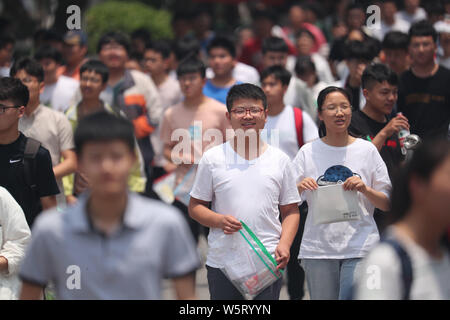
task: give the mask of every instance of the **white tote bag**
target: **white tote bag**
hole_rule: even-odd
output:
[[[312,192],[311,211],[313,211],[313,217],[315,225],[327,223],[355,220],[360,220],[361,218],[358,212],[358,200],[357,191],[345,191],[342,184],[334,184],[336,185],[319,186],[318,189]]]

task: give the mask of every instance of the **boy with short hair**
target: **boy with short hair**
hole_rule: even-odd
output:
[[[151,178],[151,164],[154,155],[154,151],[151,144],[150,137],[157,127],[162,115],[161,101],[156,87],[152,79],[140,71],[127,69],[126,64],[129,58],[131,51],[131,45],[127,36],[119,32],[111,31],[102,35],[98,42],[97,49],[99,60],[103,62],[109,69],[109,77],[107,82],[107,86],[100,96],[102,100],[108,103],[117,113],[122,111],[133,124],[135,128],[135,134],[144,162],[144,166],[147,178]],[[146,185],[148,190],[150,185]]]
[[[144,71],[150,75],[157,88],[160,95],[163,112],[168,107],[179,103],[183,98],[179,84],[177,80],[169,77],[168,73],[170,65],[170,56],[172,52],[171,44],[165,40],[159,40],[148,44],[145,48],[143,59]]]
[[[64,36],[64,41],[62,53],[63,57],[65,61],[65,65],[58,71],[63,75],[72,78],[78,81],[80,80],[80,75],[79,71],[82,64],[86,61],[86,57],[88,50],[88,46],[87,35],[83,31],[79,30],[68,30]]]
[[[34,220],[42,210],[56,206],[56,200],[55,195],[59,193],[52,166],[52,162],[49,151],[37,143],[30,143],[31,139],[27,138],[24,134],[19,131],[19,119],[24,116],[26,105],[28,104],[29,94],[27,87],[18,79],[7,77],[2,77],[0,82],[0,185],[7,189],[24,211],[27,222],[30,227],[33,225]],[[31,149],[26,146],[39,146],[33,157],[30,157],[31,153]]]
[[[293,160],[301,146],[306,143],[319,138],[317,126],[309,115],[303,110],[284,104],[283,99],[291,78],[290,72],[278,65],[274,65],[262,71],[261,76],[262,88],[267,98],[268,108],[267,122],[264,129],[267,134],[267,142],[272,145],[274,136],[278,135],[278,147]],[[288,292],[291,299],[301,299],[304,294],[303,290],[304,284],[304,272],[297,260],[293,259],[287,263],[288,276],[287,281]],[[305,219],[302,219],[290,250],[290,254],[293,258],[298,256],[301,240],[303,233]],[[303,218],[307,210],[304,203],[299,209]]]
[[[49,150],[51,156],[54,174],[60,191],[56,198],[60,207],[66,205],[66,199],[63,190],[62,178],[75,172],[77,167],[76,158],[73,141],[73,133],[69,122],[63,113],[47,107],[40,103],[40,92],[44,85],[44,71],[41,65],[35,60],[26,57],[18,60],[14,63],[11,69],[11,76],[21,80],[24,85],[27,86],[29,93],[29,100],[23,116],[19,121],[19,130],[27,136],[35,139],[42,143],[45,148]]]
[[[450,117],[450,93],[448,89],[448,83],[450,83],[450,70],[438,65],[435,60],[435,56],[437,51],[437,44],[438,34],[431,23],[425,20],[416,23],[412,25],[409,31],[409,42],[408,49],[411,60],[411,68],[400,76],[398,99],[398,111],[402,112],[405,117],[407,117],[411,126],[410,132],[417,135],[423,139],[446,138],[448,134]]]
[[[203,89],[203,94],[212,98],[224,104],[226,103],[226,97],[229,90],[234,84],[238,84],[241,83],[233,77],[233,70],[236,64],[236,52],[234,43],[229,39],[225,37],[216,37],[211,40],[207,47],[209,65],[214,73],[214,77],[212,79],[208,79]]]
[[[105,64],[98,60],[90,60],[81,66],[80,71],[80,90],[82,97],[80,102],[69,107],[65,113],[74,131],[78,125],[79,121],[90,114],[101,111],[105,111],[119,116],[126,117],[123,112],[115,110],[107,103],[100,99],[100,94],[106,87],[109,75],[109,71]],[[129,177],[129,187],[132,192],[141,192],[145,189],[146,179],[143,165],[143,160],[137,147],[137,160]],[[77,196],[83,192],[88,188],[88,182],[83,172],[77,171],[74,179],[67,179],[64,185],[71,203],[77,200],[72,196]]]
[[[189,213],[192,218],[210,228],[208,238],[209,250],[206,263],[209,289],[212,299],[243,299],[241,294],[219,269],[225,265],[223,250],[227,248],[226,244],[234,240],[227,236],[239,231],[242,227],[239,220],[243,221],[252,229],[271,255],[275,256],[279,269],[285,268],[290,258],[290,248],[298,228],[299,219],[298,206],[300,199],[295,183],[295,177],[291,161],[282,151],[267,144],[260,138],[260,134],[267,120],[267,101],[262,89],[251,84],[240,84],[232,87],[227,97],[227,116],[235,133],[234,138],[223,144],[214,147],[205,152],[199,164],[195,182],[190,195]],[[278,299],[282,283],[281,278],[259,294],[255,299]],[[280,213],[282,218],[280,223]]]
[[[0,35],[0,77],[4,77],[9,75],[10,68],[13,54],[14,50],[15,38],[8,34],[3,34],[5,35]]]
[[[192,184],[193,179],[186,182],[182,182],[187,177],[195,177],[196,166],[202,155],[206,150],[214,145],[222,143],[226,140],[226,130],[231,128],[228,120],[226,117],[226,106],[202,93],[203,88],[207,80],[205,76],[206,68],[202,61],[196,58],[191,58],[181,62],[177,69],[177,74],[181,89],[186,98],[182,102],[169,108],[165,111],[161,126],[160,136],[164,145],[164,149],[163,153],[167,160],[176,165],[175,174],[175,187],[186,184]],[[189,222],[195,239],[198,240],[200,229],[198,223],[189,218],[187,207],[187,201],[183,202],[175,200],[174,205],[178,207],[185,215]],[[221,139],[212,141],[205,133],[211,130],[218,131],[221,135]],[[188,147],[188,150],[178,148],[184,145]],[[185,137],[181,133],[186,133]]]
[[[42,288],[50,281],[54,281],[57,299],[161,299],[161,277],[168,277],[173,279],[175,290],[179,299],[195,299],[195,288],[192,273],[199,267],[200,261],[192,238],[184,221],[178,211],[160,202],[142,197],[127,191],[127,182],[129,173],[136,159],[133,126],[128,120],[105,112],[98,112],[82,118],[75,133],[75,145],[80,168],[89,176],[91,192],[82,196],[77,204],[66,209],[61,213],[54,211],[47,212],[36,222],[33,237],[20,270],[20,276],[23,282],[21,299],[39,299]]]
[[[385,162],[391,177],[395,170],[403,159],[398,138],[398,134],[401,129],[409,129],[408,119],[402,115],[398,115],[392,119],[390,116],[397,101],[398,91],[398,77],[395,72],[385,65],[379,63],[367,66],[362,75],[362,87],[366,102],[363,109],[353,112],[351,123],[349,130],[356,135],[372,142],[376,146]]]
[[[382,42],[382,50],[384,54],[386,64],[399,76],[405,71],[409,68],[410,61],[408,53],[408,35],[399,31],[391,31],[386,34]]]
[[[315,121],[317,117],[317,107],[308,90],[306,83],[296,77],[292,77],[284,97],[284,104],[294,106],[306,111]],[[274,37],[270,37],[265,39],[262,45],[263,60],[263,69],[276,65],[286,68],[289,52],[289,48],[286,42],[282,38]]]
[[[46,105],[57,111],[64,112],[69,107],[71,99],[74,97],[79,85],[79,82],[73,78],[57,74],[62,61],[62,55],[58,50],[48,45],[38,49],[34,56],[34,57],[42,66],[44,70],[44,88],[40,95],[40,101]]]
[[[158,90],[161,100],[162,113],[169,107],[182,101],[183,97],[178,80],[169,76],[169,69],[171,61],[170,56],[173,50],[170,43],[165,40],[160,40],[148,44],[145,49],[143,63],[145,72],[151,76]],[[155,155],[153,163],[153,178],[157,178],[157,176],[167,172],[173,171],[175,167],[166,160],[163,155],[163,145],[159,137],[159,126],[155,133],[151,135],[151,140]]]
[[[293,160],[302,145],[318,138],[318,128],[310,116],[305,112],[298,108],[285,104],[283,100],[284,95],[288,87],[291,77],[290,72],[277,64],[262,71],[261,76],[261,86],[267,98],[268,110],[267,122],[263,131],[267,133],[267,142],[271,144],[272,130],[276,130],[279,136],[279,148],[284,152]]]
[[[371,62],[377,54],[374,50],[374,48],[369,41],[361,42],[363,41],[353,40],[348,43],[347,52],[345,63],[348,69],[348,74],[346,77],[339,80],[332,85],[343,88],[350,92],[352,96],[352,111],[360,110],[365,105],[365,99],[361,87],[361,77],[364,70]]]
[[[349,130],[353,135],[372,142],[377,148],[388,170],[389,175],[392,180],[404,159],[400,147],[398,136],[399,131],[403,129],[409,129],[408,119],[404,116],[399,114],[391,118],[392,111],[397,101],[398,89],[398,78],[395,72],[385,65],[378,63],[369,66],[365,69],[362,75],[362,88],[366,103],[363,108],[352,113],[352,118]],[[376,222],[380,233],[386,228],[386,214],[379,209],[375,209],[374,218]]]

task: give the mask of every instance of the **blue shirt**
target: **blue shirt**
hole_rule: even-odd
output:
[[[97,230],[91,223],[86,211],[88,197],[84,194],[74,206],[68,208],[62,213],[52,210],[39,216],[35,224],[31,241],[21,267],[19,275],[22,280],[42,286],[54,281],[57,299],[161,299],[161,279],[183,276],[197,269],[201,264],[192,235],[184,218],[178,210],[161,202],[145,198],[130,192],[121,227],[111,235],[106,235]]]
[[[226,99],[229,89],[230,91],[231,86],[229,87],[218,87],[212,84],[212,82],[209,78],[203,88],[203,93],[204,95],[214,99],[224,104],[226,104]],[[234,85],[238,84],[242,84],[242,82],[238,81],[236,81]]]

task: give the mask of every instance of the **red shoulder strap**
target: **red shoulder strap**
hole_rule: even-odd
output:
[[[299,148],[304,144],[303,139],[303,113],[301,109],[294,107],[293,106],[295,123],[297,138]]]

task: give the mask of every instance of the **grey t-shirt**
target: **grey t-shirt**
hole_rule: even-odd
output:
[[[21,280],[43,286],[54,282],[57,299],[161,299],[161,278],[171,278],[185,275],[195,270],[201,265],[196,247],[186,222],[180,213],[175,209],[158,201],[152,200],[130,193],[122,226],[110,236],[106,236],[93,228],[86,214],[87,195],[82,196],[76,206],[67,208],[62,214],[53,210],[43,214],[37,220],[33,230],[32,239],[19,273]]]

